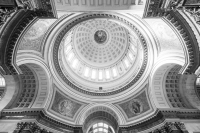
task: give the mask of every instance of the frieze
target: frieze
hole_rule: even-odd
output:
[[[187,119],[200,119],[200,112],[198,111],[184,111],[170,110],[166,111],[168,110],[161,110],[162,113],[165,118],[172,118]]]
[[[20,122],[22,123],[18,123],[17,126],[16,130],[12,133],[30,132],[36,132],[49,133],[53,133],[49,131],[47,131],[47,130],[42,128],[35,123],[33,122]]]

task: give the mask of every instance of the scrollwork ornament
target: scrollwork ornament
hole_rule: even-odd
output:
[[[2,8],[0,10],[0,26],[4,24],[7,20],[7,19],[12,16],[10,15],[16,11],[16,9]]]
[[[187,12],[193,17],[197,24],[200,24],[200,8],[198,7],[188,7],[186,8],[185,9],[186,13]]]
[[[170,0],[168,7],[168,9],[169,9],[172,10],[170,9],[176,10],[177,9],[181,9],[183,4],[183,0]]]

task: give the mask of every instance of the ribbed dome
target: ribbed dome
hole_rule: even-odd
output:
[[[65,36],[64,47],[64,52],[66,60],[71,67],[77,75],[85,79],[96,82],[105,82],[114,80],[119,78],[129,70],[134,63],[136,58],[138,46],[137,39],[132,35],[122,26],[115,21],[107,19],[103,19],[97,18],[99,19],[94,19],[82,22],[78,25],[70,32]]]
[[[127,34],[125,28],[122,27],[118,24],[112,21],[105,19],[94,19],[82,23],[78,26],[74,33],[73,44],[74,42],[74,52],[76,52],[78,56],[83,62],[92,67],[107,67],[115,63],[121,58],[128,46],[127,40],[128,40]]]
[[[69,23],[63,30],[57,38],[55,46],[59,46],[60,47],[55,47],[54,51],[55,55],[54,59],[56,66],[56,68],[63,80],[71,87],[79,91],[93,95],[108,95],[115,94],[121,91],[126,89],[130,86],[134,85],[139,79],[142,75],[146,66],[147,56],[145,41],[142,35],[138,29],[128,21],[123,21],[122,18],[104,14],[100,14],[98,17],[97,14],[91,15],[83,14],[83,18],[79,17],[72,19],[72,23]]]

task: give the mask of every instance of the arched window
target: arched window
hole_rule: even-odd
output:
[[[4,77],[0,75],[0,100],[1,100],[4,94],[5,90],[5,85],[6,85]]]
[[[113,126],[110,126],[107,124],[103,122],[100,122],[96,123],[92,126],[88,132],[89,133],[115,133],[113,128],[111,127]]]
[[[5,81],[4,76],[3,78],[0,74],[0,87],[5,87]]]

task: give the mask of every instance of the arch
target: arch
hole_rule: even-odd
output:
[[[184,75],[182,76],[180,85],[181,89],[180,90],[181,94],[186,101],[188,106],[188,108],[195,108],[200,109],[200,100],[198,96],[198,92],[197,90],[199,86],[197,86],[199,85],[195,83],[198,78],[197,77],[195,74],[187,74],[189,75]]]
[[[3,97],[0,101],[0,111],[12,103],[15,99],[18,93],[20,85],[19,82],[19,78],[18,76],[8,75],[4,75],[3,78],[4,76],[6,87],[5,85]]]
[[[51,75],[49,71],[48,72],[48,67],[46,65],[41,59],[37,59],[36,57],[32,57],[28,54],[24,54],[19,57],[21,58],[18,58],[17,63],[18,66],[24,64],[25,64],[29,67],[36,73],[39,83],[38,83],[39,85],[38,92],[35,100],[32,106],[32,108],[40,108],[47,107],[49,103],[50,100],[47,100],[51,97],[52,93],[51,86],[50,87],[51,79]]]
[[[38,87],[38,82],[37,77],[34,71],[26,65],[23,64],[18,67],[21,69],[22,73],[23,74],[19,75],[20,88],[16,98],[8,107],[9,108],[27,108],[31,107],[35,99],[37,93]]]
[[[152,72],[150,76],[150,88],[149,92],[150,94],[150,98],[152,102],[153,105],[154,103],[157,108],[170,108],[171,106],[168,100],[165,95],[166,95],[164,90],[165,86],[165,79],[166,75],[171,69],[173,67],[176,65],[184,66],[184,58],[183,53],[181,53],[178,51],[165,51],[160,54],[158,59],[155,64]]]
[[[98,111],[104,111],[109,113],[113,116],[114,116],[117,121],[119,125],[122,125],[126,123],[125,117],[124,116],[120,110],[115,106],[113,104],[105,103],[104,104],[102,103],[103,104],[97,103],[92,103],[94,104],[90,104],[83,108],[82,111],[81,110],[77,117],[76,122],[77,125],[83,125],[84,122],[87,117],[92,113]]]
[[[104,122],[109,124],[107,125],[111,125],[114,129],[116,133],[118,130],[118,123],[114,116],[109,113],[105,111],[96,111],[91,113],[90,113],[85,120],[83,126],[83,132],[84,132],[88,131],[90,127],[94,124],[98,122]]]

